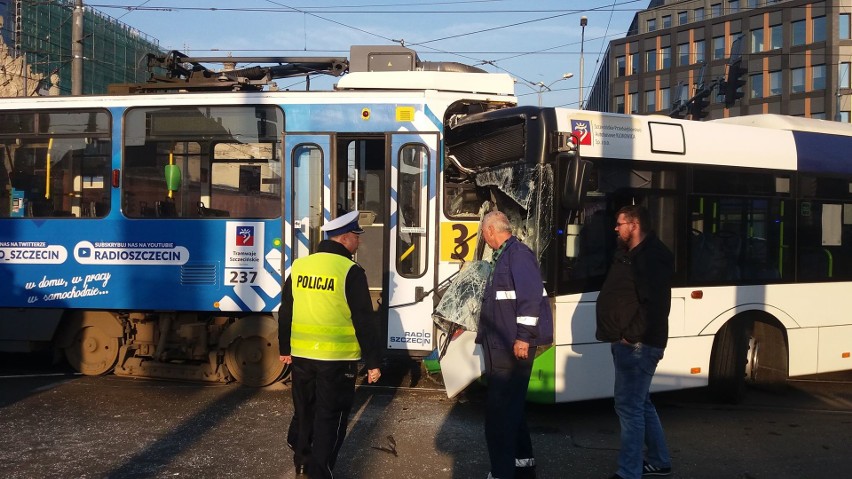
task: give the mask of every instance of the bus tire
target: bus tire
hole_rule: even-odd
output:
[[[727,403],[740,403],[745,395],[747,358],[750,339],[750,323],[744,318],[735,318],[724,325],[716,335],[710,360],[709,385],[711,396],[717,401]]]
[[[784,390],[789,373],[788,362],[788,352],[786,336],[783,328],[774,322],[755,321],[753,325],[746,368],[746,380],[748,385],[771,391],[779,392]]]

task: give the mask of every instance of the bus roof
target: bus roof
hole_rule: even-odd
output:
[[[801,131],[848,136],[852,136],[852,125],[846,123],[808,118],[791,116],[776,114],[757,114],[751,115],[733,117],[711,120],[712,122],[750,126],[780,130]]]

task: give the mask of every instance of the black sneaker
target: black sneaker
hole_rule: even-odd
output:
[[[650,464],[644,461],[643,467],[643,471],[642,476],[666,476],[671,475],[672,472],[671,467],[657,467]]]

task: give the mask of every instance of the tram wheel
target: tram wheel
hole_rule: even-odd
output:
[[[247,386],[256,387],[261,387],[269,385],[281,378],[285,373],[285,365],[281,362],[277,340],[273,341],[263,336],[254,335],[236,338],[228,347],[225,354],[225,363],[232,376],[239,382]]]
[[[119,339],[108,335],[101,329],[96,326],[84,326],[76,332],[70,345],[64,349],[65,355],[70,365],[83,374],[88,375],[102,375],[110,372],[116,365],[119,353]]]

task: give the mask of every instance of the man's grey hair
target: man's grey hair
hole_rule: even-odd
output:
[[[498,231],[512,232],[512,227],[506,215],[499,211],[492,211],[484,215],[482,227],[483,229],[489,226],[493,226]]]

